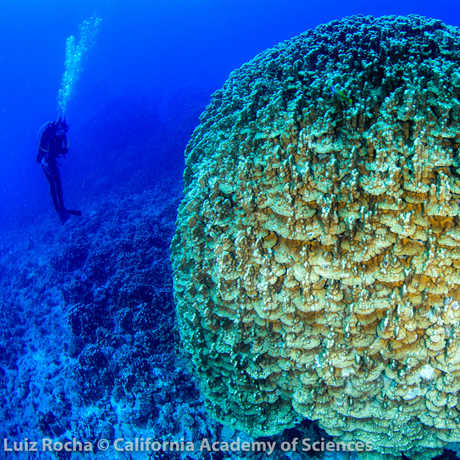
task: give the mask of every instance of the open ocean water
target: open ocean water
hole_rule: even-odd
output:
[[[425,1],[239,0],[78,1],[20,0],[3,3],[0,15],[0,139],[3,151],[0,175],[0,458],[39,459],[307,459],[460,458],[460,3],[452,0]],[[369,252],[353,270],[345,264],[332,275],[330,269],[342,248],[359,258],[363,249],[353,242],[363,234]],[[366,272],[355,300],[349,277]],[[371,275],[370,259],[376,269],[393,267],[398,276]],[[312,177],[319,191],[300,191]],[[359,177],[377,171],[372,186]],[[305,258],[292,266],[288,254]],[[343,192],[354,173],[357,181]]]

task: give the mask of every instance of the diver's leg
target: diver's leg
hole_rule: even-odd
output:
[[[48,166],[44,171],[49,183],[50,187],[50,191],[52,198],[54,206],[59,216],[62,223],[63,223],[68,219],[69,215],[67,214],[62,201],[62,188],[58,171],[57,166],[52,164],[48,164]]]
[[[55,178],[55,182],[57,199],[59,203],[59,205],[63,212],[65,212],[65,207],[63,201],[63,197],[62,184],[58,168],[56,165],[54,174]]]
[[[57,195],[64,214],[66,215],[66,219],[67,219],[69,214],[77,216],[82,216],[81,211],[77,210],[70,210],[65,208],[63,201],[63,197],[62,184],[58,168],[56,166],[56,177]]]
[[[50,190],[55,208],[59,215],[61,222],[63,223],[68,220],[70,215],[80,216],[82,215],[81,211],[77,210],[67,210],[64,205],[63,199],[63,195],[62,184],[58,167],[56,162],[49,162],[47,169],[43,168],[50,185]]]
[[[58,200],[55,181],[53,175],[47,169],[43,168],[44,172],[49,184],[50,190],[50,192],[54,206],[58,214],[61,214],[61,209],[60,204]]]

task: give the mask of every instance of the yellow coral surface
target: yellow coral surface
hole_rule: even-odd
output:
[[[460,442],[460,219],[460,31],[435,20],[413,16],[405,17],[352,17],[326,24],[267,50],[231,74],[223,88],[215,93],[186,149],[185,195],[179,209],[172,253],[178,323],[184,350],[190,355],[210,412],[220,420],[255,436],[276,434],[305,418],[313,419],[336,439],[369,441],[380,455],[434,456],[449,442]]]

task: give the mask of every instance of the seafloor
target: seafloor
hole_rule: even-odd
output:
[[[117,192],[87,206],[84,217],[61,226],[54,215],[27,229],[2,237],[0,245],[0,400],[0,441],[22,441],[23,452],[6,453],[0,448],[0,458],[96,458],[151,459],[296,458],[312,458],[307,454],[280,451],[281,442],[295,438],[316,440],[330,438],[313,423],[307,421],[277,437],[259,440],[277,443],[272,456],[265,452],[247,452],[165,450],[146,452],[117,452],[112,448],[87,454],[38,452],[26,451],[31,442],[43,439],[90,441],[96,446],[99,439],[107,439],[111,444],[116,439],[150,438],[155,441],[192,441],[197,447],[203,439],[213,441],[252,441],[246,434],[225,427],[208,417],[195,380],[182,357],[174,324],[175,312],[173,301],[169,246],[174,231],[176,212],[183,188],[179,180],[163,180],[150,190],[136,194]],[[317,454],[315,458],[354,458],[353,454]],[[453,451],[446,451],[443,458],[455,458]]]

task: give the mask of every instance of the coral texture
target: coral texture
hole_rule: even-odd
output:
[[[381,455],[435,456],[446,443],[460,441],[460,354],[459,350],[460,290],[460,229],[459,220],[460,174],[460,31],[437,20],[417,16],[372,18],[359,16],[317,27],[266,51],[231,74],[225,85],[214,94],[186,149],[185,195],[179,209],[176,233],[172,243],[175,299],[183,348],[189,353],[211,413],[219,420],[257,436],[278,433],[305,417],[317,420],[326,431],[344,441],[369,441]]]
[[[61,442],[74,438],[84,442],[107,438],[112,444],[115,439],[152,438],[159,441],[192,441],[196,445],[193,452],[165,448],[154,452],[120,453],[111,448],[106,451],[99,450],[87,458],[93,460],[119,459],[216,460],[224,458],[263,460],[267,458],[263,451],[236,451],[238,457],[199,449],[202,438],[221,444],[251,440],[246,434],[228,428],[209,418],[196,384],[188,369],[189,363],[175,353],[178,339],[174,325],[175,313],[173,305],[169,245],[174,231],[175,213],[181,194],[181,183],[178,177],[156,182],[154,187],[139,194],[126,192],[109,194],[87,206],[84,218],[59,225],[53,209],[50,218],[13,234],[1,233],[0,248],[0,440],[8,439],[8,446],[26,439],[33,441],[46,437]],[[270,460],[285,460],[285,454],[279,446],[293,437],[310,438],[312,442],[330,438],[313,422],[305,422],[267,441],[276,444]],[[13,454],[0,448],[0,459],[76,460],[83,457],[78,453]],[[334,458],[346,460],[346,455]]]
[[[180,185],[170,179],[141,194],[112,194],[88,208],[85,217],[60,227],[55,216],[11,236],[1,235],[0,251],[0,438],[18,442],[25,439],[36,440],[46,437],[61,441],[75,438],[83,442],[106,438],[112,441],[118,437],[129,439],[151,436],[159,440],[199,439],[205,436],[220,439],[217,422],[211,423],[201,404],[199,392],[181,360],[176,359],[171,272],[169,262],[169,242],[174,231],[175,212],[180,196]],[[118,459],[117,451],[97,452],[97,458]],[[42,459],[71,458],[50,453],[33,457]],[[10,458],[12,454],[1,449],[0,459]],[[181,455],[171,452],[163,458],[178,459]],[[197,452],[193,458],[203,458],[203,453]],[[14,458],[27,458],[18,453]]]

